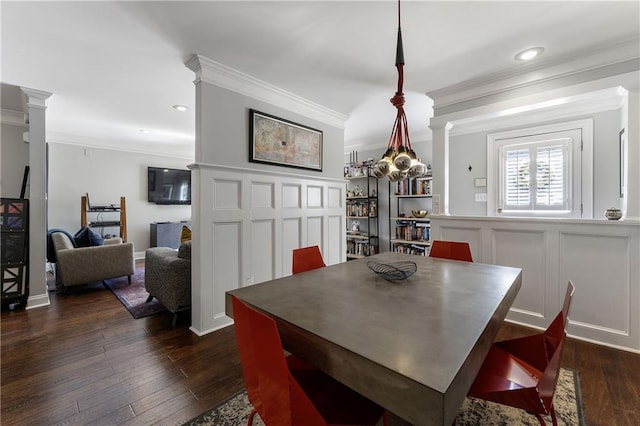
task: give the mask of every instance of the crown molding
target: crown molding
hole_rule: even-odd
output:
[[[346,115],[329,109],[285,90],[200,55],[195,55],[185,63],[186,67],[193,71],[196,75],[195,83],[203,81],[282,108],[287,109],[332,126],[344,129],[346,120],[350,117]]]
[[[27,119],[26,114],[23,112],[5,109],[0,109],[0,123],[3,124],[21,127],[28,128]]]
[[[20,87],[27,97],[27,104],[29,107],[33,107],[45,109],[47,107],[47,103],[48,99],[52,96],[52,93],[40,90],[27,88],[25,87]]]
[[[519,107],[510,108],[492,113],[451,120],[452,127],[449,135],[453,136],[522,126],[536,123],[549,122],[591,115],[605,111],[616,110],[622,107],[629,93],[622,87],[612,87],[586,93],[529,104]],[[444,117],[439,120],[434,120],[432,126],[441,126],[449,122]]]
[[[586,77],[597,76],[603,78],[640,69],[640,39],[637,36],[612,43],[604,44],[594,48],[577,51],[570,55],[559,58],[537,61],[531,64],[523,64],[507,70],[472,79],[450,86],[426,93],[434,102],[436,115],[442,115],[466,109],[484,102],[493,102],[491,98],[506,97],[510,94],[516,94],[537,85],[552,85],[556,83],[563,85],[572,80],[579,82]]]

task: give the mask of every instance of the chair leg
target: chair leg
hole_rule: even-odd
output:
[[[132,277],[130,274],[128,277],[128,285],[131,285],[132,283]]]
[[[247,426],[251,426],[253,425],[253,421],[254,417],[257,412],[255,408],[253,408],[248,418],[247,425]]]
[[[152,301],[154,297],[155,296],[150,295],[149,296],[145,302],[146,303],[148,303]]]
[[[539,413],[531,413],[534,414],[539,421],[541,425],[542,426],[546,426],[546,424],[544,420]],[[555,419],[552,415],[552,417],[554,420],[554,426],[557,426],[555,420]]]
[[[550,412],[552,419],[553,426],[557,426],[557,419],[555,409],[553,405],[551,405]]]
[[[175,327],[177,322],[178,317],[178,313],[176,313],[178,312],[174,313],[172,321],[172,327]]]

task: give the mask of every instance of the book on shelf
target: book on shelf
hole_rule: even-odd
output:
[[[395,195],[431,195],[431,179],[407,179],[395,183]]]

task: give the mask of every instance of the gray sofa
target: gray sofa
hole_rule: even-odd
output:
[[[105,244],[101,246],[82,247],[76,248],[66,234],[61,232],[53,232],[51,237],[56,256],[56,280],[63,284],[65,288],[119,277],[127,276],[130,283],[135,270],[134,250],[133,243],[123,243],[120,238],[116,238],[105,240]]]
[[[166,247],[155,247],[147,249],[145,253],[145,288],[150,295],[147,302],[151,301],[154,297],[170,311],[174,314],[172,325],[175,326],[179,312],[190,309],[191,305],[191,241],[181,244],[178,250]]]

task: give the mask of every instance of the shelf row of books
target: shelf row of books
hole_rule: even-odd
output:
[[[368,217],[377,217],[377,200],[370,200],[367,202],[359,202],[347,203],[346,208],[346,215],[349,216]]]
[[[397,253],[427,256],[429,255],[429,246],[413,244],[403,243],[393,243],[392,247],[392,251]]]
[[[397,195],[420,195],[427,196],[431,195],[431,179],[405,179],[405,180],[397,182],[394,184],[393,192]]]
[[[427,222],[423,222],[398,220],[396,221],[395,234],[395,239],[400,239],[414,241],[428,241],[430,238],[430,224]]]
[[[367,256],[379,253],[378,252],[378,247],[375,241],[375,237],[372,237],[372,242],[349,240],[347,242],[347,254],[362,256]]]

